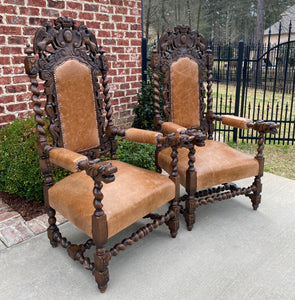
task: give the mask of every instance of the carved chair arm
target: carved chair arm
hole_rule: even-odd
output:
[[[277,129],[280,125],[270,121],[257,120],[259,121],[254,122],[250,119],[245,118],[231,115],[224,115],[220,116],[216,115],[215,118],[217,120],[221,120],[222,124],[231,126],[242,129],[248,129],[252,128],[260,133],[267,134],[265,133],[275,134],[277,133]]]
[[[192,131],[186,130],[189,134],[183,133],[172,133],[165,135],[159,132],[140,129],[134,128],[130,128],[125,131],[125,138],[128,140],[141,143],[147,143],[156,145],[158,150],[161,149],[161,150],[168,147],[177,147],[175,148],[186,147],[189,143],[193,143],[197,139],[198,135],[196,134],[196,130],[190,130]]]
[[[125,131],[125,136],[126,140],[132,141],[140,143],[145,143],[157,145],[158,141],[159,138],[163,136],[162,133],[158,132],[140,129],[134,128],[130,128],[126,130]]]
[[[202,130],[192,129],[187,129],[185,132],[185,134],[193,138],[193,145],[195,145],[200,147],[205,146],[205,141],[207,138],[207,134],[201,131]]]
[[[279,126],[279,124],[269,121],[268,121],[259,120],[254,123],[249,124],[249,128],[252,128],[257,131],[261,134],[267,134],[265,133],[273,134],[277,134],[277,129]]]
[[[64,148],[50,148],[48,152],[49,156],[49,161],[53,164],[72,172],[77,172],[82,169],[79,167],[81,163],[82,164],[88,163],[88,158],[85,156]]]
[[[168,134],[174,133],[178,135],[178,134],[182,134],[190,136],[190,137],[193,136],[193,144],[199,146],[204,146],[205,144],[205,142],[203,142],[207,139],[207,135],[202,132],[201,130],[193,129],[188,129],[173,122],[163,122],[161,125],[161,129],[163,133],[167,135]]]
[[[102,162],[98,159],[87,163],[81,163],[79,166],[81,169],[86,171],[87,175],[88,175],[93,178],[93,179],[96,183],[100,183],[101,181],[105,183],[109,183],[114,181],[115,179],[114,173],[117,172],[117,167],[113,167],[111,163],[106,163]]]
[[[70,150],[63,148],[55,148],[49,147],[45,150],[47,150],[49,154],[49,159],[51,163],[63,168],[72,172],[77,172],[83,170],[85,170],[87,174],[93,178],[95,182],[102,181],[106,183],[111,182],[115,180],[114,173],[117,172],[117,168],[113,167],[111,163],[103,163],[98,159],[91,161],[85,156]]]
[[[250,119],[249,119],[241,117],[230,115],[223,115],[222,114],[221,119],[223,125],[227,125],[238,128],[243,129],[249,129],[250,124],[251,124],[254,122]]]
[[[177,124],[173,122],[163,122],[161,125],[161,129],[164,134],[177,133],[183,133],[188,129],[184,127]]]
[[[194,142],[195,138],[194,135],[182,134],[178,134],[173,133],[166,135],[161,137],[161,136],[158,137],[157,142],[157,151],[159,151],[159,152],[164,149],[170,147],[176,149],[184,147],[188,148],[192,146]]]

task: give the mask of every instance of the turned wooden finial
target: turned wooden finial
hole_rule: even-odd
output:
[[[31,56],[34,51],[33,50],[29,42],[28,44],[27,42],[26,47],[26,48],[24,52],[29,56]]]

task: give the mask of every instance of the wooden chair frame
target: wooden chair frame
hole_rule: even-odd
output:
[[[199,206],[231,198],[243,194],[250,197],[254,211],[257,209],[261,201],[261,193],[262,189],[261,178],[263,175],[264,165],[263,148],[266,133],[273,134],[277,132],[278,125],[272,122],[259,121],[255,122],[251,120],[234,116],[224,115],[223,116],[215,114],[212,109],[213,101],[212,89],[213,81],[212,69],[213,63],[213,59],[212,50],[206,46],[205,38],[196,30],[191,30],[190,26],[182,25],[178,25],[172,30],[167,30],[161,37],[158,42],[158,48],[154,44],[151,60],[151,66],[153,70],[154,98],[154,129],[164,132],[163,126],[168,123],[173,123],[172,110],[170,75],[170,65],[182,57],[188,57],[199,65],[199,76],[200,126],[195,127],[185,128],[176,124],[169,125],[171,128],[169,132],[188,132],[192,129],[199,132],[194,141],[196,146],[204,146],[204,139],[213,140],[214,126],[214,121],[222,121],[223,124],[243,129],[248,129],[252,128],[259,133],[257,154],[255,157],[259,163],[259,171],[252,185],[248,187],[241,188],[231,183],[225,183],[218,187],[197,191],[197,174],[198,170],[194,168],[195,159],[195,155],[197,148],[193,147],[189,148],[188,162],[189,166],[186,173],[186,195],[182,198],[185,202],[185,207],[182,211],[185,217],[188,230],[192,229],[195,222],[195,209]],[[163,74],[163,83],[164,121],[161,116],[160,107],[159,72]],[[205,80],[207,81],[206,94],[204,84]],[[161,168],[158,165],[158,171],[161,172]]]
[[[34,112],[38,137],[38,153],[40,157],[40,167],[44,177],[44,196],[47,209],[49,226],[47,231],[51,246],[56,248],[58,244],[67,249],[69,256],[82,264],[84,268],[91,271],[94,275],[101,292],[105,292],[109,278],[108,266],[109,260],[127,247],[145,236],[164,223],[168,225],[172,237],[176,236],[179,225],[179,182],[177,170],[177,148],[190,145],[193,137],[185,136],[179,137],[174,134],[166,136],[156,133],[149,133],[153,138],[141,138],[146,133],[142,130],[132,129],[139,136],[133,140],[140,142],[147,142],[151,140],[157,147],[156,153],[167,147],[172,147],[171,159],[173,167],[170,176],[175,185],[175,198],[171,200],[168,212],[164,215],[150,213],[145,218],[151,218],[152,222],[141,228],[120,243],[108,250],[104,247],[108,239],[108,226],[107,217],[103,209],[103,183],[109,183],[116,180],[114,174],[117,170],[111,163],[101,163],[100,157],[110,153],[111,159],[115,161],[117,146],[115,135],[124,136],[128,139],[132,140],[132,135],[130,130],[119,130],[113,126],[111,103],[107,73],[108,69],[108,62],[102,47],[98,47],[94,34],[84,25],[76,26],[75,21],[70,18],[64,17],[56,19],[53,26],[49,21],[35,33],[33,48],[28,44],[26,50],[25,69],[30,79]],[[48,191],[53,185],[52,168],[59,167],[68,168],[63,156],[53,164],[49,156],[57,149],[64,148],[60,115],[58,107],[54,73],[55,67],[69,59],[74,59],[82,62],[88,66],[91,71],[92,82],[95,101],[96,116],[100,143],[99,147],[86,149],[77,153],[67,149],[62,150],[68,155],[74,155],[78,160],[70,160],[77,172],[84,170],[93,180],[93,200],[92,233],[93,238],[80,245],[73,244],[63,237],[56,224],[55,210],[50,206],[48,199]],[[52,145],[48,142],[44,126],[43,111],[41,107],[40,91],[38,87],[38,75],[44,82],[44,92],[46,96],[45,110],[50,123],[48,130],[52,138]],[[93,262],[84,255],[85,251],[94,245],[96,249]],[[100,75],[101,79],[102,91],[98,79]]]

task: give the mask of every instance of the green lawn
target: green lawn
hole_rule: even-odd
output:
[[[268,172],[295,180],[295,146],[291,145],[270,145],[266,144],[263,152],[265,159],[265,171]],[[256,155],[257,151],[257,145],[253,144],[240,143],[234,144],[236,143],[227,143],[231,146],[244,152],[252,155]]]

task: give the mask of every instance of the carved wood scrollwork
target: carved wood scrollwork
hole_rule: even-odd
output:
[[[173,29],[175,30],[167,30],[161,37],[158,44],[158,50],[160,54],[160,58],[155,67],[159,66],[160,71],[163,73],[163,89],[164,111],[167,120],[171,120],[171,111],[170,88],[170,67],[173,61],[176,61],[180,56],[192,58],[199,66],[199,72],[200,76],[199,80],[200,84],[200,113],[201,127],[203,127],[204,119],[204,114],[206,106],[204,99],[205,99],[205,89],[203,84],[206,65],[206,54],[205,56],[206,45],[204,37],[196,30],[192,31],[190,27],[186,25],[179,25]]]
[[[101,95],[100,85],[97,76],[101,76],[108,71],[108,63],[107,59],[104,55],[104,51],[98,47],[95,36],[84,24],[77,26],[72,18],[64,17],[60,17],[54,21],[54,25],[50,22],[48,22],[36,32],[33,43],[33,52],[39,56],[38,63],[39,76],[44,81],[44,92],[46,99],[45,111],[50,120],[49,131],[52,137],[54,146],[63,147],[63,143],[60,116],[58,111],[57,94],[55,83],[54,74],[55,68],[60,64],[69,59],[76,59],[90,67],[92,73],[93,87],[97,113],[98,130],[100,138],[101,152],[105,152],[109,151],[111,147],[111,143],[105,131],[105,119],[103,110],[105,105]],[[84,153],[91,158],[97,157],[99,151],[94,149],[90,149]],[[109,110],[108,115],[112,112]]]

